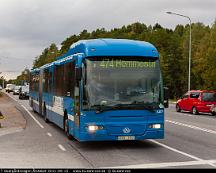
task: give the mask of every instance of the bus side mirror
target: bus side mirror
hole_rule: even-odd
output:
[[[169,89],[166,87],[164,87],[164,107],[167,108],[169,107]]]
[[[76,67],[75,70],[75,74],[77,82],[78,81],[80,81],[82,77],[82,68]]]

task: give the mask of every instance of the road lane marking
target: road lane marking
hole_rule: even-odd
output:
[[[190,154],[184,152],[169,146],[161,143],[157,141],[153,140],[148,140],[150,141],[167,149],[175,152],[185,156],[193,159],[199,161],[206,161],[202,159]],[[211,166],[216,167],[216,165],[214,165],[214,164],[210,162],[206,162],[206,164],[211,165]]]
[[[52,137],[52,134],[48,132],[47,135],[51,137]]]
[[[18,102],[18,100],[17,100],[9,94],[7,93],[5,93],[5,94],[15,101]]]
[[[21,105],[32,118],[41,128],[44,128],[44,126],[37,120],[25,106]]]
[[[0,132],[0,136],[3,136],[9,134],[23,131],[23,128],[19,127],[18,128],[16,127],[12,127],[8,129],[7,128],[5,129],[1,129]]]
[[[170,167],[185,166],[202,165],[208,164],[209,163],[213,164],[216,163],[216,160],[203,160],[201,161],[194,161],[178,162],[170,162],[154,163],[143,164],[131,165],[124,166],[110,167],[106,167],[109,168],[136,168],[134,169],[143,168],[161,168]]]
[[[19,103],[26,111],[33,119],[41,128],[44,128],[44,126],[31,114],[27,108],[20,103],[17,101],[19,100],[17,100],[11,96],[7,93],[6,94],[15,101]]]
[[[66,151],[66,149],[60,144],[58,144],[58,146],[62,151]]]
[[[197,130],[203,131],[208,133],[215,134],[216,134],[216,131],[203,128],[202,128],[195,126],[191,125],[178,122],[169,120],[167,120],[165,121],[173,124],[182,126],[190,128]]]

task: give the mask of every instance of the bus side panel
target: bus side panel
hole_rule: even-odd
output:
[[[32,109],[37,112],[39,112],[39,107],[38,96],[38,92],[32,91],[30,91],[30,102],[32,102]]]
[[[63,120],[64,116],[63,118],[63,112],[59,110],[53,110],[53,108],[50,112],[50,120],[55,124],[61,128],[63,129],[63,124],[64,118]]]

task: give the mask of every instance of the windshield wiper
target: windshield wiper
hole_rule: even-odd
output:
[[[158,104],[154,103],[146,103],[143,101],[134,101],[128,105],[137,106],[138,106],[142,107],[147,110],[151,111],[155,112],[153,111],[159,107]]]
[[[94,106],[90,106],[94,108],[95,107],[96,108],[96,112],[97,114],[101,113],[105,111],[112,110],[115,108],[111,106],[101,105],[92,105]]]
[[[142,101],[143,102],[133,101],[132,103],[126,104],[116,104],[111,106],[105,105],[94,105],[90,107],[95,107],[96,109],[96,113],[98,114],[104,112],[104,111],[115,110],[122,108],[133,108],[137,107],[140,108],[144,108],[146,110],[150,110],[148,111],[154,112],[154,110],[158,108],[158,105],[156,104],[148,104]]]

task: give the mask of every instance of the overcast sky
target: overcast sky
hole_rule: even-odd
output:
[[[15,78],[26,67],[31,69],[34,58],[41,54],[42,50],[54,42],[58,45],[67,37],[73,34],[77,34],[86,28],[89,31],[99,28],[104,28],[108,30],[112,28],[130,24],[136,22],[141,22],[148,25],[158,23],[167,28],[173,28],[178,24],[187,24],[188,20],[185,18],[166,14],[165,11],[170,11],[190,16],[193,22],[201,22],[207,25],[212,25],[216,17],[216,0],[0,0],[0,72],[3,71],[6,78]]]

